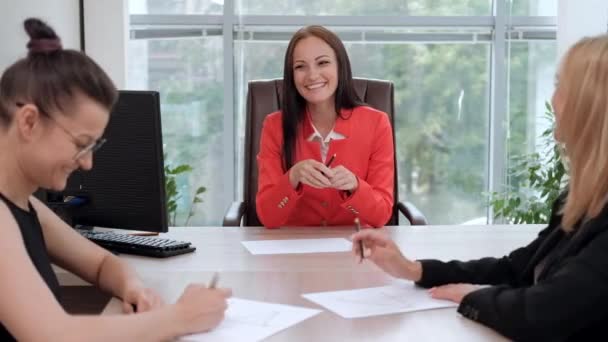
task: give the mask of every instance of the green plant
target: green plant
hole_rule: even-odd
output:
[[[193,171],[193,168],[187,164],[181,164],[173,168],[169,162],[164,166],[165,180],[165,191],[166,197],[168,222],[170,226],[176,226],[177,222],[178,206],[179,201],[182,197],[182,193],[178,190],[177,181],[177,177]],[[190,220],[194,215],[194,206],[203,202],[201,196],[207,189],[203,186],[199,186],[196,190],[190,203],[186,218],[184,221],[183,226],[187,226]],[[167,156],[165,153],[165,160],[167,160]]]
[[[562,158],[559,144],[554,140],[553,133],[555,125],[554,114],[550,104],[546,103],[545,118],[550,122],[550,127],[541,134],[542,146],[542,154],[537,152],[525,155],[514,157],[508,170],[510,183],[505,192],[499,193],[494,192],[490,196],[490,204],[493,209],[495,218],[500,218],[510,223],[518,224],[525,223],[533,224],[548,222],[551,212],[553,202],[564,189],[567,181],[567,175]]]

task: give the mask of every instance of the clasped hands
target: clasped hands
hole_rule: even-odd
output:
[[[301,183],[318,189],[329,188],[353,192],[357,189],[358,185],[357,177],[348,169],[341,165],[331,168],[318,161],[311,159],[297,162],[289,171],[289,179],[291,184],[295,189]]]

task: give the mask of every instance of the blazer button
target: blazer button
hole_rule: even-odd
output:
[[[321,222],[321,226],[326,227],[327,225],[327,221],[326,220],[322,220]]]
[[[321,204],[322,207],[327,208],[328,206],[328,202],[326,201],[322,201]]]

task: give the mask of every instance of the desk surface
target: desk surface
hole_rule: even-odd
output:
[[[260,228],[188,227],[171,229],[170,233],[162,235],[170,238],[191,241],[197,248],[197,252],[166,259],[156,259],[127,255],[121,256],[135,267],[147,285],[159,291],[169,303],[175,301],[185,286],[191,282],[208,282],[213,271],[220,271],[220,286],[231,287],[235,297],[315,308],[320,307],[300,297],[302,293],[342,290],[387,285],[393,280],[370,263],[358,264],[350,253],[329,253],[294,255],[270,255],[252,256],[239,242],[247,240],[341,237],[348,237],[354,232],[348,229],[311,228],[268,230]],[[356,340],[409,341],[502,341],[506,339],[491,330],[459,315],[455,308],[443,309],[348,320],[327,311],[270,337],[267,341],[352,341]],[[501,256],[516,248],[528,244],[543,226],[456,226],[390,227],[386,228],[407,257],[415,258],[460,259],[464,260],[488,256]],[[115,313],[121,310],[118,300],[112,300],[103,313]]]

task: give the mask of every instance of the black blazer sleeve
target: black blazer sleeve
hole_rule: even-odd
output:
[[[552,204],[552,214],[550,218],[548,227],[539,232],[537,238],[526,246],[513,251],[508,255],[501,258],[488,257],[477,260],[463,262],[455,260],[447,262],[435,260],[419,260],[422,265],[422,278],[417,284],[423,287],[430,287],[452,283],[490,284],[488,285],[506,284],[512,286],[522,286],[531,284],[533,274],[524,273],[534,255],[552,231],[559,228],[561,221],[560,207],[567,193],[563,192]]]
[[[608,233],[602,233],[594,239],[578,254],[564,261],[557,271],[533,286],[516,288],[506,285],[489,287],[475,291],[465,296],[458,309],[460,313],[492,328],[510,338],[517,340],[555,340],[567,338],[586,326],[597,324],[608,317],[608,245]]]
[[[526,246],[515,250],[508,255],[501,258],[488,257],[477,260],[468,261],[464,262],[455,260],[447,262],[443,262],[438,260],[419,260],[422,265],[422,278],[417,284],[423,287],[430,287],[453,283],[491,284],[489,285],[502,284],[508,284],[512,286],[519,286],[523,283],[520,277],[533,255],[546,236],[555,228],[553,224],[551,224],[541,231],[536,239]]]

